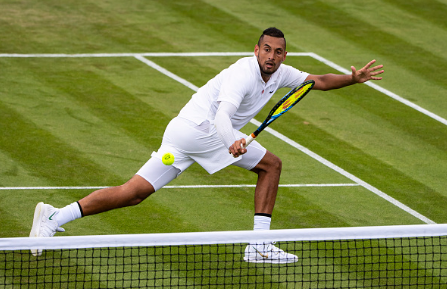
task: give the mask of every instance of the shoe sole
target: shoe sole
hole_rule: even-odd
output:
[[[245,262],[254,263],[262,263],[279,264],[294,263],[298,261],[298,258],[292,258],[294,259],[289,258],[277,259],[253,259],[245,257],[244,256],[244,260]]]
[[[43,210],[44,204],[45,203],[41,202],[39,203],[38,203],[35,209],[34,215],[32,228],[29,237],[39,237],[40,229],[40,223],[41,215]],[[40,249],[31,249],[31,252],[33,256],[41,256],[42,252],[42,250]]]

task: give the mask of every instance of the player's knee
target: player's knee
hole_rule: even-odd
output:
[[[267,153],[261,161],[255,168],[254,171],[256,172],[260,172],[264,171],[269,173],[280,174],[282,169],[282,161],[280,158],[273,154],[269,152],[267,152]]]
[[[282,169],[282,161],[279,157],[275,156],[274,157],[271,162],[269,166],[271,169],[275,171],[280,173]]]

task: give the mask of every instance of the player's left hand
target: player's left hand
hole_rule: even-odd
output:
[[[383,78],[381,77],[377,77],[375,76],[381,74],[385,71],[379,69],[383,68],[383,65],[376,65],[378,66],[371,67],[376,61],[377,60],[373,60],[369,62],[369,63],[359,70],[356,70],[354,66],[351,66],[353,82],[356,83],[363,83],[369,80],[380,80]]]
[[[243,138],[239,140],[236,140],[233,145],[231,145],[229,149],[229,153],[233,155],[235,158],[246,153],[248,151],[244,147],[246,143],[245,139]]]

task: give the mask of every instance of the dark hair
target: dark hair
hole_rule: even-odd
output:
[[[283,38],[286,43],[286,40],[282,31],[274,27],[270,27],[270,28],[265,29],[260,37],[258,41],[258,46],[260,46],[260,44],[264,36],[265,35],[278,38]]]

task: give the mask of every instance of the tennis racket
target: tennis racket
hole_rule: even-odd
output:
[[[267,117],[264,121],[252,134],[247,137],[245,147],[247,147],[259,134],[261,132],[270,124],[275,120],[285,113],[298,103],[313,87],[315,83],[312,79],[304,82],[300,85],[293,89],[289,92],[272,108]]]

